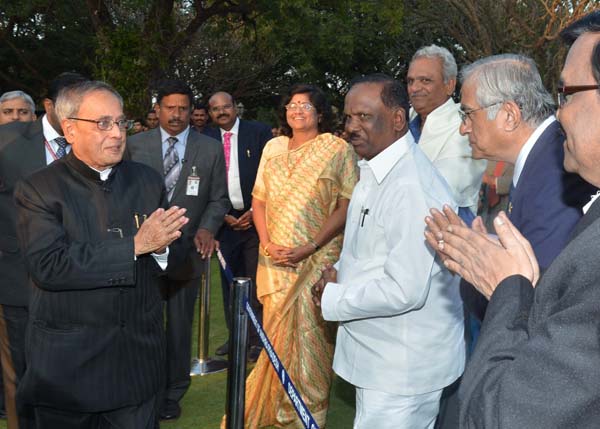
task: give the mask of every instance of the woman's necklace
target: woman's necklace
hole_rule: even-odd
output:
[[[297,166],[302,160],[302,154],[298,150],[302,145],[294,148],[294,141],[293,137],[289,140],[288,147],[287,157],[288,179],[292,175]],[[292,162],[292,152],[295,152],[295,158]]]

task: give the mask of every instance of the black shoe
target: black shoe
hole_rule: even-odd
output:
[[[247,361],[250,362],[255,362],[257,361],[261,351],[262,351],[262,347],[258,346],[250,346],[248,350],[247,357]]]
[[[229,344],[227,340],[226,342],[217,348],[215,352],[216,355],[221,356],[229,354]]]
[[[179,418],[181,414],[181,409],[179,404],[175,401],[170,400],[166,400],[164,403],[159,415],[160,420],[174,420]]]

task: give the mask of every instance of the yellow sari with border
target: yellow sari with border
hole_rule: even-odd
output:
[[[310,288],[319,280],[322,268],[337,261],[341,250],[343,236],[341,233],[295,268],[277,267],[260,249],[257,273],[257,294],[263,305],[263,324],[270,341],[307,406],[321,428],[325,425],[330,390],[336,325],[323,320],[320,310],[312,302]],[[335,208],[338,198],[349,199],[358,178],[356,157],[351,146],[343,140],[327,132],[293,150],[288,150],[289,137],[281,136],[268,142],[263,152],[252,197],[265,201],[267,227],[271,242],[291,248],[303,245],[312,240]],[[252,429],[270,426],[289,428],[304,428],[278,379],[264,350],[247,380],[246,393],[245,426]]]

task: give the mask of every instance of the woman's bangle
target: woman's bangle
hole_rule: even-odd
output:
[[[271,244],[271,242],[269,242],[264,246],[263,247],[263,251],[265,255],[265,256],[269,257],[271,256],[268,250],[268,248]]]
[[[310,245],[314,247],[315,251],[317,251],[321,248],[314,240],[310,240],[309,243]]]

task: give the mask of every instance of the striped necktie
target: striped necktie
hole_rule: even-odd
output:
[[[165,183],[168,199],[170,201],[180,173],[182,168],[175,145],[179,140],[175,137],[169,137],[167,140],[169,146],[165,154],[163,163],[164,171]]]
[[[67,142],[65,138],[61,136],[58,137],[54,139],[53,138],[53,142],[57,144],[59,146],[56,152],[56,157],[59,158],[66,156],[66,147],[68,143]]]

